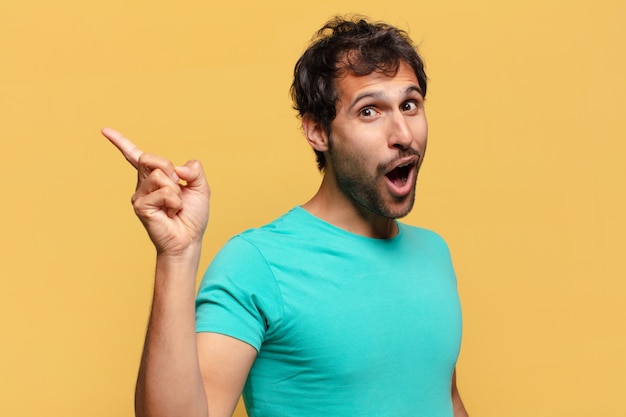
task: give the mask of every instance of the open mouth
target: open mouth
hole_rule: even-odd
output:
[[[408,180],[411,170],[415,165],[412,163],[406,163],[408,164],[401,165],[395,168],[386,174],[387,178],[396,186],[402,186],[406,184]]]

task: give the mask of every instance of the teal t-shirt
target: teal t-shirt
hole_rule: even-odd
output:
[[[241,340],[255,347],[258,353],[244,388],[243,395],[249,417],[342,417],[346,416],[373,417],[449,417],[453,416],[450,391],[451,377],[459,353],[461,338],[461,313],[454,273],[447,245],[438,235],[430,231],[399,223],[399,234],[392,239],[374,239],[352,234],[314,217],[298,206],[268,225],[247,231],[232,238],[216,256],[206,272],[198,293],[196,313],[197,331],[222,333]]]

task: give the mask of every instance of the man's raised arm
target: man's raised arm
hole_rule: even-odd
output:
[[[153,417],[170,416],[204,416],[219,417],[231,415],[256,352],[252,347],[240,341],[216,334],[203,334],[197,338],[195,328],[195,283],[201,250],[202,239],[208,220],[210,191],[201,164],[197,161],[189,161],[183,166],[175,166],[167,159],[143,152],[121,134],[113,129],[106,128],[101,131],[137,170],[137,187],[131,201],[137,215],[146,229],[156,249],[157,254],[153,303],[136,387],[135,400],[136,415]],[[201,350],[202,362],[198,357]]]

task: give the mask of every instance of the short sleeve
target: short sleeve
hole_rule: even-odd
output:
[[[206,271],[199,288],[196,303],[196,331],[220,333],[244,341],[259,351],[266,333],[273,327],[278,326],[282,317],[282,301],[276,280],[265,258],[255,246],[240,236],[235,236],[217,254]]]

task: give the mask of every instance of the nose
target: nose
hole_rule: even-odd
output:
[[[409,148],[413,140],[412,132],[406,117],[401,111],[395,111],[392,116],[389,128],[389,147],[404,149]]]

